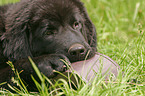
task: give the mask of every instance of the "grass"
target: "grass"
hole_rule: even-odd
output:
[[[21,0],[0,0],[0,5],[11,3],[14,3],[19,1]]]
[[[99,52],[109,56],[115,60],[121,67],[122,71],[124,72],[124,76],[122,76],[121,72],[115,81],[110,80],[107,84],[103,81],[101,77],[94,81],[91,86],[87,84],[83,83],[78,84],[79,86],[80,87],[76,90],[72,90],[74,89],[67,87],[69,86],[66,82],[66,81],[62,79],[57,82],[63,82],[59,84],[63,85],[63,87],[61,87],[58,83],[54,84],[51,92],[55,92],[59,95],[64,94],[68,96],[122,96],[144,96],[145,94],[145,59],[144,61],[145,55],[145,32],[144,34],[145,28],[145,0],[81,0],[84,2],[87,9],[90,17],[97,29],[98,45],[97,47]],[[43,96],[51,95],[44,90],[40,90],[40,92],[39,93],[35,93],[35,95],[39,94]],[[34,94],[34,93],[20,91],[20,92],[15,94],[27,95],[34,95]],[[0,4],[7,4],[5,3],[16,1],[14,0],[0,0]],[[126,82],[130,79],[136,79],[141,82],[137,83],[134,83]],[[15,93],[8,93],[5,91],[0,91],[0,94],[5,95],[3,94],[15,95],[13,94]],[[63,92],[58,92],[56,91],[58,86],[62,91]],[[46,81],[51,82],[44,76],[42,77],[46,79]],[[39,89],[43,89],[43,85],[42,87],[40,84]]]

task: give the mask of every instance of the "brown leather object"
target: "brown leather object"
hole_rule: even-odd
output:
[[[104,55],[97,52],[95,56],[90,59],[82,61],[79,61],[71,64],[71,68],[65,72],[64,71],[64,75],[68,76],[68,72],[71,73],[72,71],[73,70],[74,70],[74,74],[75,73],[82,77],[82,79],[86,82],[91,81],[89,80],[93,80],[93,79],[100,70],[102,74],[102,76],[105,75],[105,79],[108,79],[109,74],[112,73],[113,73],[115,77],[116,77],[118,73],[118,69],[120,68],[118,64],[110,58],[109,57]],[[65,77],[60,75],[55,78],[56,79],[63,78]],[[71,79],[76,79],[73,77],[72,77]],[[71,80],[73,81],[75,80]]]

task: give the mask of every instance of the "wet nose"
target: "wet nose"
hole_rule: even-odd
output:
[[[79,57],[85,54],[86,52],[86,50],[84,46],[80,44],[76,44],[72,45],[69,49],[69,51],[68,51],[71,56],[78,56]]]

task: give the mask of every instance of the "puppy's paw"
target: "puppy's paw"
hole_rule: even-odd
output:
[[[48,77],[53,77],[57,75],[57,73],[55,71],[63,72],[67,70],[67,66],[70,65],[69,59],[65,56],[61,54],[51,54],[51,55],[43,57],[43,59],[40,63],[39,61],[38,67],[42,73]]]

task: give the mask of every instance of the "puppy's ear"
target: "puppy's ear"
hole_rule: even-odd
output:
[[[88,42],[93,49],[96,50],[97,42],[96,29],[94,25],[90,19],[86,10],[86,8],[85,8],[83,3],[79,0],[73,0],[75,4],[79,9],[81,13],[84,18],[83,17],[84,21],[84,25],[87,37]]]
[[[29,46],[29,41],[27,36],[27,32],[29,32],[28,25],[29,17],[29,13],[27,11],[19,10],[21,11],[13,12],[8,12],[7,15],[5,26],[6,30],[5,34],[3,34],[1,39],[3,40],[4,55],[8,57],[10,59],[15,59],[28,58],[26,57],[31,56],[31,54]]]

